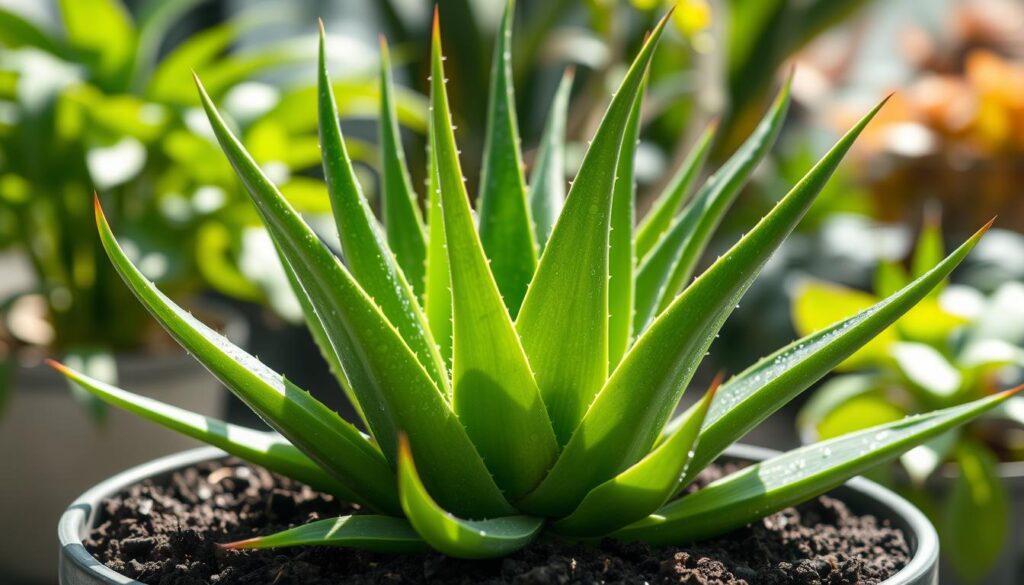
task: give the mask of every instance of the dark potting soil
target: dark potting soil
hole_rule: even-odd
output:
[[[440,555],[394,556],[324,547],[238,552],[217,548],[217,544],[275,531],[310,521],[354,512],[353,507],[290,480],[235,460],[219,463],[209,463],[174,474],[169,481],[137,484],[104,503],[102,522],[87,539],[86,546],[104,564],[122,574],[151,585],[213,585],[458,584],[694,584],[873,584],[889,577],[909,562],[909,548],[901,531],[873,517],[853,515],[842,502],[825,496],[773,515],[722,538],[682,547],[657,547],[606,540],[592,546],[540,541],[509,557],[490,561],[462,561]],[[705,484],[724,474],[722,467],[707,469],[697,484]]]

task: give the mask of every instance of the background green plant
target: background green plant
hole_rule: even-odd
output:
[[[330,214],[322,184],[300,174],[319,165],[314,116],[301,105],[312,87],[276,88],[248,80],[306,58],[288,41],[247,50],[232,49],[241,36],[264,29],[271,21],[264,15],[214,25],[168,47],[169,32],[203,0],[148,1],[137,7],[134,18],[119,0],[71,0],[59,2],[60,30],[46,29],[12,11],[0,10],[0,42],[6,47],[0,59],[0,104],[5,114],[0,125],[0,246],[15,248],[29,259],[37,286],[14,294],[43,299],[49,332],[28,338],[10,330],[15,344],[44,343],[50,352],[68,354],[94,374],[114,381],[111,352],[142,351],[152,344],[152,328],[142,309],[128,297],[103,252],[93,226],[91,195],[97,190],[122,229],[134,260],[175,299],[210,289],[240,300],[271,303],[282,315],[297,319],[300,312],[257,216],[249,207],[229,165],[220,156],[195,94],[180,83],[192,69],[205,75],[211,95],[236,103],[235,116],[258,161],[276,174],[289,201],[305,214]],[[341,78],[334,87],[346,97],[339,104],[345,117],[360,116],[376,106],[378,88],[373,78]],[[425,128],[423,99],[402,90],[394,96],[401,121],[415,129]],[[357,161],[373,160],[375,152],[365,143],[353,140],[350,148]],[[5,309],[17,306],[15,299],[3,299]]]

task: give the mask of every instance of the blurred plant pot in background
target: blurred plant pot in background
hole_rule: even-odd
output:
[[[63,514],[57,527],[60,544],[59,585],[143,585],[106,567],[88,552],[83,543],[90,531],[103,521],[103,501],[144,480],[165,481],[175,472],[204,462],[219,460],[225,456],[224,452],[211,446],[165,457],[120,473],[91,488],[71,504]],[[912,550],[912,557],[907,566],[894,576],[884,581],[882,585],[937,585],[939,544],[935,530],[924,515],[905,500],[882,486],[861,478],[855,478],[830,493],[847,503],[855,513],[871,514],[903,531]],[[752,462],[765,459],[778,453],[772,450],[735,444],[722,455],[725,460]]]
[[[5,408],[0,415],[0,459],[4,468],[0,476],[0,514],[9,528],[0,537],[0,576],[30,583],[53,584],[58,576],[53,561],[56,550],[51,529],[69,500],[88,486],[131,464],[137,464],[200,444],[119,409],[107,409],[105,422],[99,423],[72,397],[66,379],[37,359],[31,364],[13,358],[10,363],[11,387]],[[116,357],[120,385],[132,391],[206,415],[222,417],[226,404],[224,387],[190,356],[171,351],[149,354],[121,354]],[[244,337],[245,325],[228,310],[214,310],[224,332],[232,338]]]

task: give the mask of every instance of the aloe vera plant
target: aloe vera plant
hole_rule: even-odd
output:
[[[692,280],[709,235],[778,134],[788,101],[788,84],[748,142],[685,204],[686,179],[674,183],[653,227],[634,231],[632,163],[648,66],[666,21],[655,26],[615,93],[562,206],[559,182],[545,176],[539,189],[524,187],[507,58],[496,55],[488,147],[488,193],[482,196],[478,229],[464,183],[445,85],[441,39],[436,17],[432,41],[427,226],[423,226],[408,182],[387,90],[391,83],[385,62],[382,117],[386,154],[385,208],[411,229],[395,230],[379,226],[353,172],[342,138],[325,60],[320,59],[318,103],[324,170],[340,236],[341,259],[315,235],[237,140],[198,80],[201,98],[215,133],[275,242],[314,336],[361,417],[361,430],[192,317],[153,286],[125,255],[97,204],[97,222],[104,247],[128,286],[172,336],[277,431],[265,434],[202,417],[129,393],[54,363],[68,377],[108,402],[362,506],[366,513],[326,520],[224,546],[239,549],[319,544],[398,552],[434,549],[456,557],[483,558],[511,554],[541,534],[576,539],[603,537],[671,544],[718,535],[821,493],[1009,399],[1010,391],[832,439],[756,464],[689,495],[678,495],[697,473],[736,440],[904,315],[964,259],[986,228],[918,278],[866,310],[793,343],[722,384],[717,381],[691,409],[670,418],[717,332],[770,255],[797,224],[877,108],[868,113],[732,248]],[[535,229],[533,212],[559,210],[550,232]],[[560,152],[558,131],[552,131],[546,150]],[[502,23],[505,40],[512,26],[510,3]],[[528,275],[521,300],[514,292],[526,267]]]

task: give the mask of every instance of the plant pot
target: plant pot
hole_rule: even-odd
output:
[[[52,561],[56,551],[51,529],[70,499],[87,487],[123,469],[126,463],[134,465],[199,445],[193,440],[157,426],[137,416],[111,407],[104,425],[99,426],[71,396],[65,379],[43,363],[18,365],[13,369],[14,385],[5,410],[0,416],[0,514],[8,528],[0,532],[0,575],[17,583],[53,584],[58,576]],[[226,390],[189,355],[168,353],[161,355],[122,355],[117,358],[120,383],[126,389],[203,414],[220,417],[224,411]]]
[[[166,457],[145,464],[116,475],[92,488],[74,501],[61,518],[58,527],[60,546],[60,585],[143,585],[137,581],[118,574],[102,564],[87,551],[82,539],[103,519],[99,517],[103,501],[130,486],[149,478],[159,479],[184,468],[223,457],[224,453],[216,448],[206,447]],[[872,514],[888,520],[905,534],[912,551],[911,561],[904,569],[886,581],[886,585],[937,585],[938,540],[935,530],[923,514],[902,498],[877,484],[858,477],[833,491],[832,495],[846,502],[853,511],[864,514]],[[763,448],[738,445],[726,451],[726,457],[734,460],[751,461],[762,460],[777,453]]]

